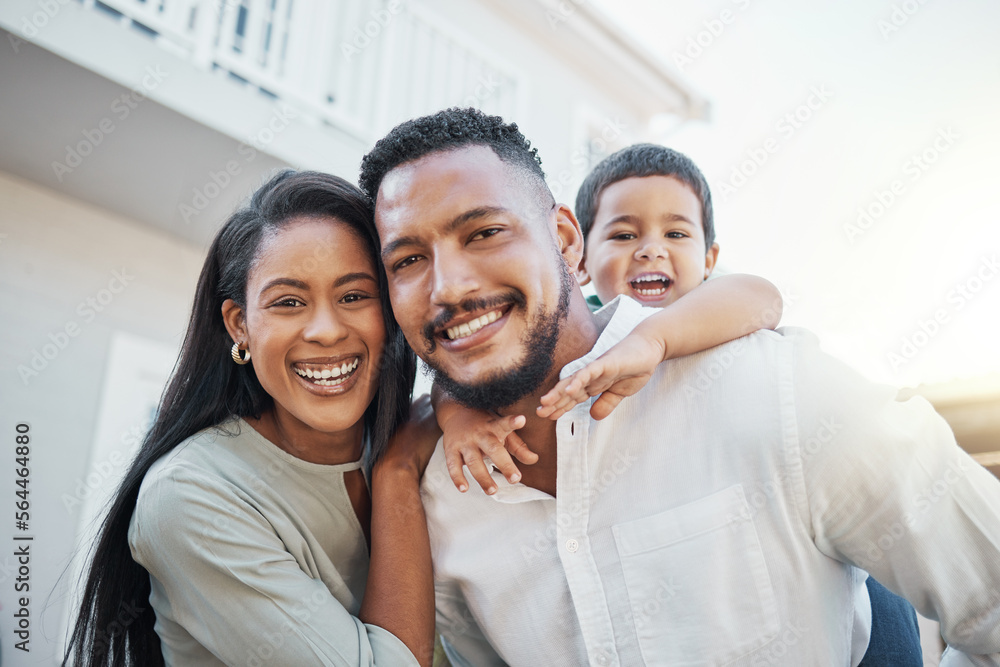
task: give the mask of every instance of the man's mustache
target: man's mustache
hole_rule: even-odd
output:
[[[515,290],[509,292],[489,297],[472,298],[465,300],[453,306],[445,306],[435,318],[424,326],[423,333],[429,352],[433,352],[436,347],[435,334],[445,327],[447,323],[459,315],[465,313],[483,310],[493,310],[509,304],[522,307],[526,306],[526,298],[522,292]]]

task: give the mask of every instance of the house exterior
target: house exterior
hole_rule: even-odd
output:
[[[404,119],[453,105],[472,106],[515,120],[539,148],[552,188],[566,202],[594,161],[628,143],[652,138],[652,126],[706,117],[708,105],[584,2],[537,0],[6,0],[0,4],[0,293],[0,409],[6,429],[27,429],[30,442],[30,521],[23,534],[32,536],[30,655],[12,646],[11,614],[1,619],[3,663],[54,664],[71,601],[67,594],[76,569],[59,579],[74,549],[90,544],[92,525],[148,424],[180,344],[205,248],[227,214],[273,170],[288,165],[331,172],[355,180],[361,157],[383,133]],[[13,556],[0,556],[0,602],[5,610],[15,610]],[[0,490],[11,498],[14,480],[5,474]]]

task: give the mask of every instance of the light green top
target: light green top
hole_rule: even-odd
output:
[[[418,665],[414,657],[399,639],[377,626],[367,625],[356,618],[366,583],[369,559],[365,538],[344,484],[344,472],[360,469],[361,462],[326,466],[297,459],[261,436],[242,419],[195,434],[153,465],[142,484],[128,534],[133,558],[150,572],[152,605],[166,665],[192,666],[239,665],[297,666]]]

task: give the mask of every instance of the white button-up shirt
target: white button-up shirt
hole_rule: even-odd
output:
[[[586,402],[557,420],[557,497],[497,478],[498,493],[488,497],[475,484],[463,495],[450,482],[440,446],[424,475],[423,490],[435,569],[438,627],[454,665],[730,665],[734,667],[773,665],[857,665],[868,644],[871,618],[863,567],[889,588],[910,600],[923,615],[939,619],[950,649],[942,665],[999,665],[1000,657],[1000,482],[957,447],[948,426],[922,398],[899,402],[891,388],[873,385],[818,350],[815,338],[802,330],[762,331],[706,352],[661,364],[646,387],[601,422],[590,419]],[[606,351],[652,311],[622,297],[595,315],[604,329],[591,353],[562,370],[565,377]]]

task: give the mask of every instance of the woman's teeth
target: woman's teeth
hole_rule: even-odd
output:
[[[300,376],[307,379],[320,386],[336,386],[346,381],[358,366],[359,362],[359,358],[355,358],[352,362],[345,362],[339,366],[333,366],[325,365],[308,368],[294,367],[295,372]]]
[[[464,323],[447,329],[446,334],[449,339],[453,340],[466,337],[474,333],[486,325],[495,322],[502,314],[500,310],[495,310],[469,322]]]

